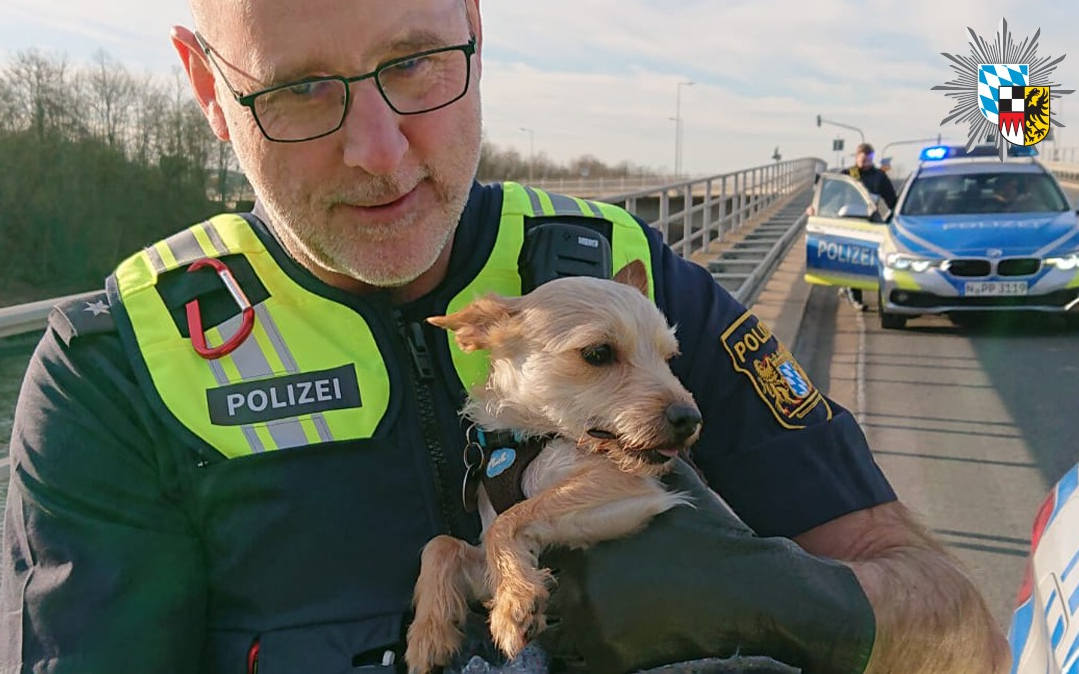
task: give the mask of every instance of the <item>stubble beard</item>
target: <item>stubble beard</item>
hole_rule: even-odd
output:
[[[305,262],[376,287],[390,288],[408,285],[433,266],[452,238],[469,196],[480,158],[479,102],[473,127],[467,123],[457,130],[459,152],[447,154],[440,166],[424,166],[406,176],[366,176],[349,185],[312,188],[309,183],[298,184],[273,166],[268,173],[249,171],[252,184],[270,219],[270,225],[292,255]],[[384,197],[397,196],[418,185],[434,194],[435,204],[428,210],[416,209],[394,223],[354,227],[337,225],[332,214],[346,203],[377,203]]]
[[[475,167],[466,178],[447,179],[428,171],[424,178],[407,180],[374,178],[361,189],[330,191],[331,197],[293,192],[280,196],[272,190],[256,188],[276,232],[293,254],[329,271],[356,279],[368,285],[389,288],[407,285],[433,266],[452,237],[467,200]],[[414,210],[393,223],[364,225],[359,227],[341,226],[334,218],[335,210],[346,208],[343,204],[376,201],[381,197],[373,195],[396,195],[418,185],[434,193],[435,206],[427,211]]]

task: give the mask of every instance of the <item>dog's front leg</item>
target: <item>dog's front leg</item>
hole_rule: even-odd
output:
[[[494,522],[484,536],[488,575],[493,597],[489,604],[491,634],[496,646],[509,657],[515,657],[524,647],[530,637],[543,629],[543,613],[548,595],[549,570],[537,568],[538,541],[528,539],[518,518],[513,516],[514,511],[526,501],[502,513]]]
[[[537,568],[537,557],[544,549],[553,545],[586,546],[598,541],[622,536],[638,529],[656,514],[685,501],[684,496],[664,491],[657,481],[626,474],[613,469],[584,470],[514,506],[499,515],[485,534],[487,566],[494,595],[490,605],[491,632],[496,644],[506,655],[513,657],[523,648],[529,638],[542,631],[544,624],[543,612],[549,595],[550,571]]]
[[[408,630],[405,658],[410,674],[423,674],[448,663],[460,648],[469,601],[486,601],[490,596],[484,571],[484,555],[482,549],[450,536],[440,535],[431,540],[424,548],[421,557],[421,569],[414,593],[415,617]]]

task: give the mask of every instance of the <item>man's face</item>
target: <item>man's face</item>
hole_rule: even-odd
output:
[[[855,159],[856,163],[859,168],[864,170],[873,167],[874,155],[873,153],[858,152]]]
[[[397,115],[382,98],[372,78],[351,85],[352,103],[342,128],[329,136],[299,143],[275,143],[264,138],[250,110],[238,105],[220,81],[216,87],[231,141],[242,166],[285,243],[317,266],[382,288],[407,284],[432,266],[452,236],[468,194],[478,162],[480,141],[479,55],[472,56],[472,74],[466,96],[447,107],[418,115]],[[197,12],[205,38],[220,55],[227,80],[242,94],[316,75],[353,76],[369,72],[386,61],[429,49],[467,43],[474,28],[462,0],[329,0],[260,0],[242,3],[234,0],[197,0],[210,11]],[[476,6],[469,0],[469,9],[475,18]]]

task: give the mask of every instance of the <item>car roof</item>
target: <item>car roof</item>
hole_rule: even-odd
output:
[[[988,160],[980,158],[958,158],[953,159],[925,162],[921,164],[917,173],[918,177],[927,176],[952,175],[993,173],[1025,173],[1030,174],[1045,173],[1045,169],[1038,163],[1032,160],[1002,162],[995,159]]]

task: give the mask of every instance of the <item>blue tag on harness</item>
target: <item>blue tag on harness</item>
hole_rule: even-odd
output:
[[[487,465],[486,474],[488,478],[495,478],[513,465],[516,459],[516,451],[511,448],[502,448],[491,452]]]

